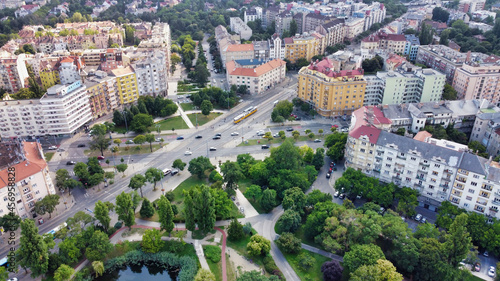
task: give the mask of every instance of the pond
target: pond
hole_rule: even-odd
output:
[[[102,281],[127,281],[137,280],[160,281],[158,280],[166,281],[177,280],[177,276],[179,272],[176,268],[166,269],[161,268],[155,265],[148,265],[141,264],[137,265],[130,265],[121,269],[116,270],[112,272],[106,273],[102,276],[93,280]]]

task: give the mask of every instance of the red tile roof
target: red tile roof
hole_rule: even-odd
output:
[[[426,131],[419,131],[415,136],[413,139],[423,142],[425,142],[427,138],[432,137],[432,134]]]
[[[266,73],[283,65],[286,65],[286,62],[280,59],[275,59],[271,61],[270,61],[255,68],[240,68],[236,67],[236,63],[233,61],[231,61],[226,64],[226,68],[230,75],[246,76],[253,77],[258,77]]]
[[[334,65],[330,59],[326,57],[322,59],[324,60],[314,62],[314,61],[309,65],[308,69],[317,71],[322,73],[330,77],[345,77],[343,76],[351,77],[364,74],[364,70],[362,69],[352,70],[348,70],[334,71]]]
[[[283,40],[285,44],[293,44],[294,42],[293,38],[289,37],[288,38],[284,38]]]
[[[42,157],[40,153],[41,151],[41,147],[38,143],[34,142],[23,142],[24,146],[24,153],[25,151],[26,160],[19,163],[13,166],[16,172],[16,182],[18,182],[41,171],[47,167],[47,163]],[[0,188],[6,187],[8,182],[8,173],[7,169],[2,169],[4,170],[0,170]]]
[[[364,106],[359,109],[355,110],[352,114],[355,118],[354,129],[363,126],[368,126],[372,125],[374,126],[386,124],[391,124],[392,122],[390,119],[386,118],[383,112],[376,106]]]
[[[350,131],[349,136],[358,139],[362,136],[367,136],[369,139],[370,143],[376,144],[381,131],[381,130],[374,127],[368,126],[362,126]]]

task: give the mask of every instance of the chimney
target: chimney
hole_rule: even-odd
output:
[[[466,60],[467,63],[470,62],[471,53],[470,49],[467,53]]]

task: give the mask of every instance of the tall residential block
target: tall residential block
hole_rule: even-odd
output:
[[[128,104],[136,101],[139,97],[138,84],[136,74],[133,69],[129,65],[129,67],[111,70],[111,74],[116,77],[117,85],[117,90],[119,97],[120,104]]]
[[[289,60],[292,63],[296,63],[299,58],[304,58],[309,62],[312,58],[312,57],[320,54],[321,42],[317,37],[309,35],[307,32],[301,35],[289,38],[284,38],[285,48],[285,58]]]
[[[452,86],[457,91],[459,99],[486,99],[496,104],[500,104],[500,60],[499,62],[483,63],[481,64],[472,62],[468,63],[469,62],[464,63],[462,67],[458,68],[455,73]]]

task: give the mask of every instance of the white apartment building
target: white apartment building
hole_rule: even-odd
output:
[[[263,92],[285,79],[286,69],[286,62],[280,59],[275,59],[273,60],[255,67],[255,65],[248,67],[239,64],[235,61],[230,61],[226,64],[227,74],[227,80],[230,85],[236,85],[238,86],[243,85],[247,86],[248,91],[252,94],[258,94]]]
[[[77,81],[68,85],[56,85],[49,88],[44,96],[40,100],[46,127],[47,134],[52,135],[68,135],[74,133],[77,129],[81,127],[92,119],[92,115],[89,103],[89,99],[87,94],[86,87],[81,81]]]
[[[470,137],[470,141],[477,141],[486,147],[486,151],[491,155],[495,156],[500,154],[500,136],[499,138],[500,130],[500,111],[497,107],[489,110],[482,112],[476,116],[473,129]]]
[[[138,48],[158,48],[163,49],[165,54],[164,61],[167,71],[170,71],[170,66],[171,56],[170,52],[171,48],[171,31],[168,23],[156,23],[152,29],[152,33],[151,38],[146,40],[142,40],[138,46]]]
[[[251,21],[255,21],[258,19],[262,20],[263,18],[263,9],[260,7],[254,7],[250,9],[244,11],[244,23],[246,24]]]
[[[325,36],[325,42],[326,46],[333,46],[340,43],[343,43],[344,39],[346,36],[346,29],[344,25],[345,20],[343,19],[336,19],[320,26],[316,27],[316,31],[321,34]]]
[[[278,59],[283,60],[285,59],[286,49],[284,42],[276,33],[275,35],[273,35],[271,39],[267,40],[269,41],[269,58],[272,59]]]
[[[74,83],[72,82],[80,81],[81,79],[79,71],[77,65],[75,65],[74,61],[75,60],[69,57],[68,57],[60,61],[59,73],[60,83],[64,85]]]
[[[164,62],[165,58],[165,53],[159,50],[154,52],[148,57],[132,65],[136,75],[138,86],[139,95],[152,95],[154,96],[161,95],[165,96],[167,93],[167,76],[168,70],[163,62]]]
[[[37,142],[28,142],[16,140],[10,140],[0,142],[0,198],[4,198],[0,202],[0,216],[7,214],[11,211],[8,204],[15,203],[13,212],[23,219],[31,218],[35,218],[34,204],[49,194],[55,194],[55,187],[49,174],[49,169],[44,157],[41,145]],[[9,191],[7,184],[9,181],[8,167],[15,167],[15,187],[14,196]],[[11,196],[15,198],[15,202],[10,201]]]
[[[39,100],[4,100],[0,102],[0,135],[2,139],[30,136],[42,136],[48,134],[47,126],[45,125],[44,114]]]
[[[364,19],[362,18],[348,18],[345,22],[345,39],[350,41],[363,32],[364,26]]]
[[[230,20],[230,29],[234,32],[240,35],[242,39],[249,40],[252,35],[252,31],[245,22],[238,17],[231,17]]]

